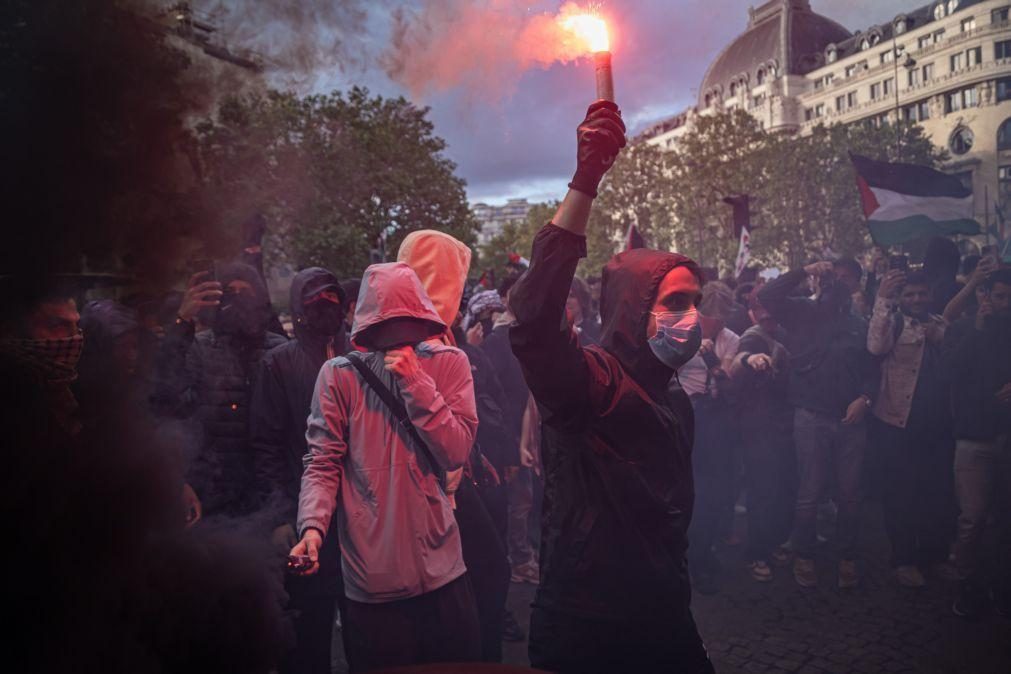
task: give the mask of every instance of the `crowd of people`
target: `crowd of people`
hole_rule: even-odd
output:
[[[325,268],[305,268],[291,279],[288,330],[272,310],[261,270],[237,260],[192,274],[185,292],[154,301],[91,301],[80,308],[67,288],[43,284],[13,289],[0,347],[2,371],[23,400],[7,411],[23,442],[48,447],[107,424],[126,409],[185,427],[184,457],[174,489],[179,529],[191,533],[216,522],[243,523],[277,555],[290,634],[276,664],[281,672],[330,672],[335,619],[352,672],[431,662],[501,661],[503,640],[528,641],[532,666],[554,671],[590,672],[674,663],[684,672],[713,671],[690,611],[690,592],[720,593],[724,546],[742,543],[734,514],[745,509],[747,570],[758,583],[787,568],[805,589],[826,581],[831,559],[840,589],[860,584],[859,538],[864,494],[876,491],[883,506],[897,583],[915,589],[935,579],[960,583],[953,611],[975,618],[990,604],[1005,617],[1011,608],[1011,274],[993,255],[962,258],[952,240],[932,239],[921,270],[900,256],[877,255],[866,270],[853,258],[818,261],[766,281],[709,278],[692,259],[642,248],[619,253],[590,284],[575,276],[596,187],[626,140],[616,106],[598,101],[579,128],[578,168],[560,210],[535,239],[529,268],[492,289],[469,284],[471,249],[447,234],[425,230],[406,236],[394,262],[371,265],[360,279],[340,280]],[[521,625],[505,607],[510,582],[537,585],[530,626]]]

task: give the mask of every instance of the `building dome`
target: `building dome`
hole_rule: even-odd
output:
[[[850,32],[838,23],[811,11],[808,0],[772,0],[751,11],[748,29],[725,48],[707,70],[699,92],[699,108],[708,108],[712,95],[728,95],[742,84],[746,87],[754,86],[779,74],[804,74],[824,64],[824,50],[831,44],[842,42],[851,36]]]

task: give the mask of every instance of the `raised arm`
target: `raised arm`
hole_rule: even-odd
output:
[[[973,299],[977,288],[984,283],[989,274],[999,267],[994,257],[988,256],[982,258],[962,289],[951,299],[944,309],[943,318],[950,323],[961,317]]]
[[[565,306],[578,260],[586,255],[585,231],[598,184],[625,143],[624,126],[614,103],[599,101],[591,105],[577,132],[577,168],[568,192],[551,223],[543,227],[534,241],[530,267],[512,289],[509,302],[516,319],[509,332],[512,348],[522,367],[527,384],[536,401],[547,412],[545,423],[557,423],[561,418],[572,419],[588,406],[589,370],[575,335],[565,321]]]
[[[793,296],[794,291],[798,285],[810,275],[819,276],[832,271],[832,266],[830,262],[819,262],[786,273],[764,285],[759,292],[758,298],[762,306],[782,325],[788,329],[816,312],[816,308],[813,302],[806,298]]]
[[[884,277],[879,287],[868,329],[867,342],[867,348],[870,353],[876,356],[882,356],[891,352],[894,347],[896,337],[895,330],[895,318],[896,296],[905,280],[905,273],[900,270],[890,270]]]

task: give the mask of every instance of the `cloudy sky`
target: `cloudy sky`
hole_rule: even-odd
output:
[[[330,17],[344,34],[337,40],[349,56],[343,68],[320,67],[301,86],[321,91],[358,84],[385,95],[403,94],[419,104],[431,106],[436,132],[448,141],[447,155],[458,164],[458,172],[467,182],[470,202],[502,203],[508,197],[526,197],[536,201],[561,197],[574,166],[573,130],[594,95],[592,64],[581,62],[549,65],[507,63],[508,48],[494,42],[546,12],[557,12],[562,0],[388,0],[375,3],[347,3],[346,14]],[[746,28],[750,2],[746,0],[612,0],[599,4],[612,22],[616,97],[632,132],[692,105],[707,66],[725,45]],[[812,0],[812,8],[853,30],[885,22],[922,4],[897,0]],[[409,75],[390,76],[389,54],[395,43],[398,10],[407,12],[402,23],[424,44],[413,50],[400,47],[401,64],[426,72],[440,70],[439,81],[415,82]],[[457,61],[443,72],[441,58],[444,53]],[[317,28],[316,32],[325,42],[329,28]]]

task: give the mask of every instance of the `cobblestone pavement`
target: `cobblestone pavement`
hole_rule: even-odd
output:
[[[923,590],[902,589],[895,583],[888,562],[888,546],[877,504],[867,504],[861,536],[862,585],[854,590],[838,590],[834,564],[819,560],[820,587],[806,590],[795,584],[789,567],[775,569],[775,579],[768,584],[752,581],[738,547],[719,550],[719,556],[725,565],[723,590],[716,596],[694,596],[693,612],[719,674],[742,674],[751,672],[817,674],[830,673],[1011,674],[1011,621],[990,612],[977,623],[969,623],[951,613],[956,584],[932,578]],[[512,584],[509,603],[521,625],[528,625],[532,586]],[[527,665],[526,643],[505,644],[506,662]]]

